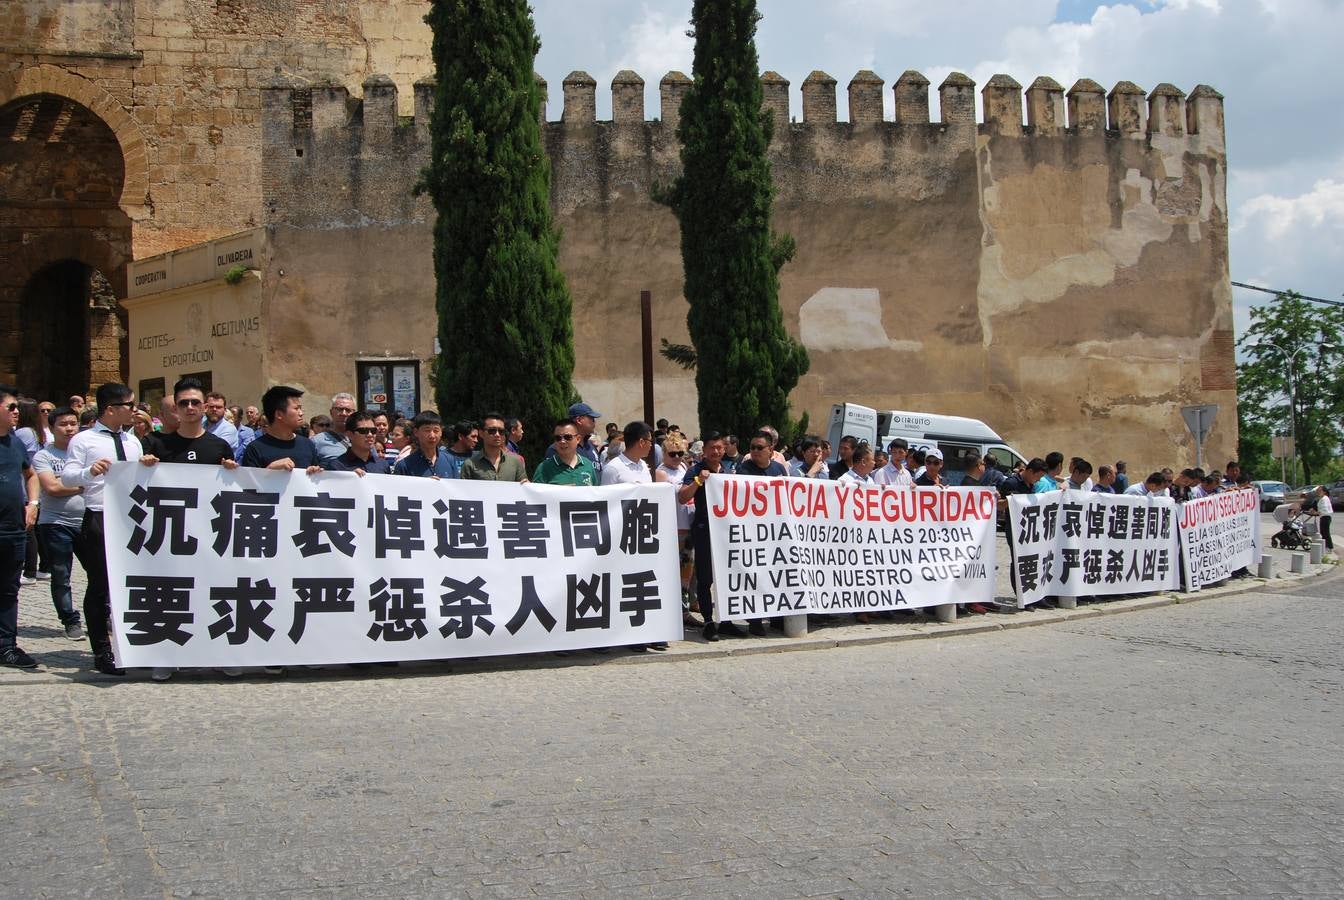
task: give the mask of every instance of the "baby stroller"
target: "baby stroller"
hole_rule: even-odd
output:
[[[1275,508],[1273,515],[1276,521],[1281,524],[1281,529],[1271,537],[1271,547],[1290,550],[1308,550],[1310,546],[1310,537],[1318,533],[1318,526],[1298,505],[1282,504]]]

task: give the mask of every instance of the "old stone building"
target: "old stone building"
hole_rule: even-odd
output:
[[[838,401],[982,417],[1029,453],[1057,448],[1104,460],[1123,452],[1137,468],[1190,456],[1180,405],[1213,402],[1223,409],[1207,449],[1216,460],[1235,449],[1235,404],[1222,99],[1214,90],[1077,83],[1069,90],[1041,77],[1026,90],[1004,75],[981,88],[956,73],[934,89],[915,71],[895,81],[895,120],[883,121],[881,78],[862,71],[848,84],[850,121],[836,121],[836,80],[816,71],[802,84],[803,109],[790,111],[787,81],[763,75],[767,107],[775,111],[776,226],[798,239],[798,257],[783,271],[781,300],[789,327],[808,347],[814,362],[793,400],[817,422]],[[93,340],[90,380],[134,357],[114,341],[122,307],[92,296],[80,279],[101,273],[115,298],[155,295],[152,339],[195,322],[201,342],[214,339],[199,317],[259,324],[242,335],[263,382],[292,381],[312,392],[316,408],[334,391],[356,386],[368,401],[377,386],[413,373],[418,402],[430,398],[425,362],[435,352],[429,204],[409,192],[427,152],[427,33],[417,4],[367,0],[174,0],[150,5],[19,0],[0,49],[0,263],[0,376],[42,379],[27,359],[71,335],[44,327],[42,316],[66,316]],[[643,79],[626,71],[613,81],[613,122],[595,122],[596,82],[582,72],[565,78],[563,111],[544,126],[564,268],[574,297],[578,384],[586,399],[614,420],[639,413],[638,291],[655,293],[655,336],[686,339],[676,219],[650,199],[650,187],[677,172],[676,111],[689,82],[677,72],[661,79],[658,118],[645,116]],[[191,268],[160,254],[247,230],[254,271],[236,294],[201,294],[225,269],[203,263],[169,285],[153,273]],[[656,394],[660,414],[694,425],[694,384],[688,374],[659,359]],[[149,353],[127,373],[149,382],[200,369],[177,353]],[[226,257],[196,250],[179,259]]]

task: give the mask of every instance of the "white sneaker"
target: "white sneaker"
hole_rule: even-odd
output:
[[[52,578],[51,573],[47,572],[43,572],[39,571],[36,575],[37,581],[48,581]]]
[[[20,585],[30,585],[36,583],[37,579],[21,575],[20,580]]]
[[[176,669],[169,667],[154,667],[151,673],[151,680],[158,682],[164,682],[171,679]]]

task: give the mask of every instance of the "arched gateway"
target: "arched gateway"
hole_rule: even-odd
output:
[[[105,381],[125,377],[125,315],[118,302],[126,296],[126,264],[131,257],[131,219],[145,214],[147,175],[143,144],[134,122],[115,100],[89,81],[52,66],[36,66],[0,78],[0,379],[13,382],[29,395],[58,401]]]

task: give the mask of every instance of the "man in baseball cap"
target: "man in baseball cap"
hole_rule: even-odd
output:
[[[591,437],[595,429],[597,420],[601,418],[601,414],[585,402],[580,401],[571,405],[568,409],[568,417],[575,422],[578,433],[578,453],[593,463],[595,469],[600,473],[602,466],[602,456],[592,442]],[[547,459],[556,454],[555,446],[553,445],[547,449]]]

